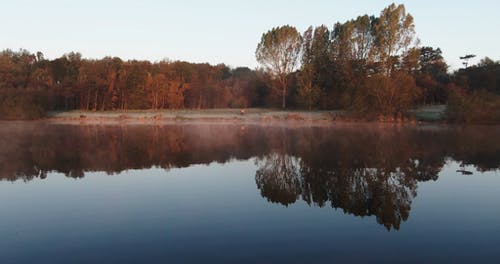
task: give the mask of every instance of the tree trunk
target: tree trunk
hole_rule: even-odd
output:
[[[286,75],[282,81],[282,108],[285,109],[286,109],[286,88],[287,90]]]
[[[124,110],[125,106],[125,100],[124,91],[122,90],[121,92],[120,109]]]
[[[102,100],[101,111],[104,111],[105,110],[106,102],[106,94],[104,93],[102,97]]]
[[[201,109],[202,103],[202,92],[200,87],[199,97],[198,108],[199,109]]]
[[[309,111],[311,111],[312,105],[312,98],[310,97],[312,97],[311,93],[311,89],[309,93],[309,99],[308,97],[309,101],[308,99],[309,103],[308,101],[308,107]]]
[[[93,111],[96,111],[97,110],[98,100],[98,90],[96,87],[95,98]]]
[[[285,109],[286,109],[286,88],[283,88],[282,104],[282,108]]]
[[[87,112],[90,108],[90,100],[91,92],[90,88],[88,88],[88,92],[87,97],[85,110],[87,110]]]

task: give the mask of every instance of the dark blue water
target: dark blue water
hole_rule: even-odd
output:
[[[406,127],[379,126],[295,127],[221,124],[217,125],[97,126],[52,125],[41,123],[3,123],[0,129],[0,263],[317,263],[334,262],[357,263],[500,263],[500,158],[499,127],[444,127],[440,126]]]

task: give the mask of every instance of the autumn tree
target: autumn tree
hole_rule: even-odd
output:
[[[446,88],[450,80],[449,74],[447,72],[448,66],[442,56],[442,52],[440,48],[425,47],[421,47],[419,51],[418,70],[416,74],[416,81],[417,85],[422,91],[422,98],[421,103],[425,104],[430,103],[446,103],[448,93]]]
[[[407,14],[404,5],[398,5],[392,4],[381,12],[381,14],[374,28],[375,34],[376,50],[376,54],[382,65],[382,71],[386,76],[390,76],[399,59],[404,55],[415,42],[415,29],[413,17],[409,14]]]
[[[392,4],[382,11],[374,26],[375,45],[374,48],[376,58],[379,62],[381,68],[381,72],[376,72],[367,79],[367,86],[368,92],[366,96],[373,97],[367,100],[372,100],[378,105],[373,105],[369,110],[383,115],[387,117],[400,119],[404,113],[406,113],[420,94],[416,85],[412,72],[416,69],[418,61],[418,49],[413,48],[416,44],[413,17],[406,13],[404,5],[398,5]]]
[[[257,95],[256,83],[257,77],[254,71],[253,71],[247,67],[239,67],[230,71],[230,75],[229,86],[233,88],[230,90],[232,99],[229,103],[229,107],[236,108],[245,108],[250,106],[254,102],[258,100]]]
[[[302,37],[303,41],[302,50],[302,56],[301,60],[302,64],[300,72],[298,78],[299,83],[298,90],[299,101],[301,101],[310,111],[314,103],[315,105],[319,95],[319,88],[316,81],[317,75],[320,74],[318,67],[315,64],[315,42],[313,38],[313,27],[309,27],[304,33]]]
[[[24,49],[15,52],[11,50],[6,50],[0,53],[0,119],[35,119],[44,116],[46,111],[52,109],[52,102],[49,101],[49,90],[52,84],[52,78],[46,68],[47,62],[40,53],[38,57]]]
[[[74,109],[79,107],[78,98],[79,91],[77,83],[79,72],[82,62],[81,54],[79,53],[71,52],[49,62],[48,67],[53,79],[53,85],[52,89],[56,96],[54,108],[62,110]]]
[[[278,82],[282,98],[282,108],[286,109],[286,100],[288,80],[288,75],[296,69],[301,48],[301,36],[297,29],[288,25],[276,27],[263,34],[256,50],[256,59]]]
[[[167,104],[170,109],[179,109],[184,108],[185,104],[185,92],[189,89],[190,85],[188,82],[191,74],[186,64],[181,62],[176,62],[171,66],[171,70],[169,71],[166,98]]]
[[[402,118],[404,113],[413,106],[414,101],[420,94],[420,90],[417,88],[414,77],[403,71],[393,72],[391,79],[381,74],[375,75],[369,79],[369,83],[366,87],[366,94],[364,104],[367,108],[365,114],[369,115],[374,114],[380,114],[389,120]]]
[[[131,60],[125,61],[115,57],[107,57],[100,59],[85,59],[78,53],[71,52],[53,60],[47,60],[41,52],[31,53],[25,50],[16,51],[6,50],[0,53],[0,118],[8,119],[23,118],[39,118],[50,110],[68,110],[75,109],[99,111],[105,110],[152,109],[210,108],[263,106],[269,94],[267,87],[256,72],[247,68],[234,70],[223,64],[214,65],[176,61],[165,61],[155,62]]]

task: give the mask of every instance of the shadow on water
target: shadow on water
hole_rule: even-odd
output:
[[[257,166],[255,177],[257,188],[267,201],[288,206],[301,199],[308,204],[321,207],[330,206],[356,216],[376,216],[378,222],[389,230],[399,228],[402,221],[408,220],[412,201],[417,194],[418,182],[437,180],[439,172],[450,159],[465,165],[472,165],[479,171],[497,170],[500,166],[500,142],[497,138],[500,133],[500,127],[400,127],[369,125],[346,125],[331,127],[293,127],[227,124],[135,125],[57,125],[53,124],[13,122],[3,124],[0,128],[0,179],[12,181],[19,180],[29,181],[35,178],[45,178],[49,172],[64,173],[67,177],[82,178],[86,172],[103,171],[111,175],[127,170],[160,167],[166,169],[187,167],[195,164],[224,163],[237,159],[242,160],[254,159]]]

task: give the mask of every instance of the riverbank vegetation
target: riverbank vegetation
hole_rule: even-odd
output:
[[[413,18],[402,5],[391,4],[377,16],[364,15],[345,22],[338,22],[331,28],[324,25],[308,28],[303,34],[290,25],[276,27],[263,34],[256,50],[256,58],[262,67],[255,69],[240,67],[233,68],[223,64],[215,65],[164,60],[155,62],[132,60],[125,61],[116,57],[107,57],[100,59],[86,59],[79,53],[71,52],[55,59],[46,59],[41,52],[32,53],[26,50],[0,52],[0,119],[37,119],[45,116],[48,111],[66,111],[71,110],[98,111],[144,109],[180,109],[247,108],[251,107],[314,110],[345,110],[354,118],[370,120],[399,121],[412,118],[412,110],[422,105],[448,105],[445,117],[451,122],[496,123],[500,122],[500,62],[485,58],[476,65],[469,65],[469,59],[475,55],[464,56],[464,68],[451,72],[442,56],[442,51],[436,47],[421,47],[417,38]]]

